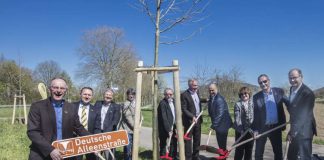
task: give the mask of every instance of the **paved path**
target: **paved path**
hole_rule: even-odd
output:
[[[147,148],[148,149],[152,149],[152,129],[147,127],[142,127],[141,130],[141,136],[140,143],[141,147]],[[273,154],[271,145],[269,139],[267,142],[265,151],[264,156],[264,160],[272,160],[273,158]],[[324,145],[319,145],[313,144],[313,153],[322,156],[324,156]],[[216,155],[205,151],[201,151],[200,154],[201,159],[204,160],[209,159],[209,157],[213,157],[218,155]],[[209,145],[212,146],[218,146],[217,144],[215,135],[212,135],[210,139]],[[208,136],[208,135],[203,134],[201,138],[201,144],[206,144]],[[234,137],[229,137],[228,140],[228,146],[231,146],[234,142]],[[230,153],[229,160],[233,159],[234,155],[234,151]],[[286,145],[284,142],[283,146],[283,150],[284,149]]]

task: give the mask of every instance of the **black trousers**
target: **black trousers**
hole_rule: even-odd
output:
[[[189,137],[191,137],[191,140],[184,140],[185,142],[185,154],[186,160],[198,160],[199,158],[199,149],[201,138],[201,125],[199,120],[193,127],[190,132]],[[187,131],[188,127],[185,127],[185,131]]]
[[[176,133],[175,130],[176,130],[174,126],[173,133],[171,140],[169,152],[169,156],[173,158],[174,160],[177,156],[177,138],[175,137]],[[166,147],[169,139],[168,135],[164,133],[165,134],[159,134],[160,146],[160,156],[165,156],[166,154]]]
[[[224,149],[222,150],[226,150],[227,146],[227,141],[228,131],[226,132],[217,132],[216,130],[216,137],[219,148]]]
[[[288,160],[296,160],[300,157],[301,160],[311,160],[312,152],[312,141],[313,137],[311,138],[304,138],[297,136],[297,137],[292,139],[290,146],[289,144],[288,155]]]
[[[282,133],[281,129],[278,129],[274,131],[269,133],[268,134],[261,137],[256,140],[255,153],[255,160],[263,160],[263,156],[266,142],[269,137],[271,143],[274,155],[274,160],[281,160],[283,159],[282,144]],[[266,131],[275,127],[276,126],[265,126],[265,130],[263,131]],[[263,133],[258,133],[261,134]]]
[[[236,148],[235,151],[234,160],[242,160],[244,156],[244,160],[252,160],[252,153],[254,142],[255,141],[251,141],[243,145]],[[239,141],[241,142],[250,138],[252,138],[252,135],[249,133],[248,133]],[[241,133],[240,133],[236,131],[235,134],[235,138],[236,142],[241,136]]]

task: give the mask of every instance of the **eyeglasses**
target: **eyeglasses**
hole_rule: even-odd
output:
[[[239,94],[241,95],[239,96],[248,95],[250,94],[248,92],[244,92]]]
[[[54,90],[60,90],[58,89],[62,90],[66,90],[68,88],[56,86],[52,86],[50,87]]]
[[[260,81],[259,84],[260,85],[265,84],[269,81],[267,80],[262,80],[264,81]]]
[[[296,77],[289,77],[290,80],[295,80],[299,78],[300,76]]]

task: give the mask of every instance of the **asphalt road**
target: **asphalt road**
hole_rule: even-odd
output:
[[[142,127],[140,133],[141,137],[140,142],[141,147],[147,148],[148,149],[152,149],[152,129],[147,127]],[[266,148],[264,154],[264,160],[272,160],[273,158],[272,146],[271,145],[269,140],[268,139],[266,146]],[[313,153],[322,156],[324,156],[324,145],[319,145],[313,144]],[[201,151],[200,154],[200,158],[203,160],[209,159],[218,155],[213,154],[205,151]],[[212,146],[219,148],[218,147],[215,134],[214,136],[213,134],[210,139],[209,145]],[[208,135],[203,134],[201,138],[201,145],[206,144],[208,136]],[[228,144],[226,145],[231,146],[234,142],[234,137],[229,137],[227,141]],[[228,159],[230,160],[233,159],[234,155],[234,151],[232,151]],[[284,142],[283,145],[283,149],[284,151],[286,145]]]

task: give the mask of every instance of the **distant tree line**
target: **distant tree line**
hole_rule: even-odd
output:
[[[127,88],[131,87],[136,88],[136,74],[134,70],[139,59],[131,44],[125,40],[123,31],[121,29],[102,26],[84,32],[81,40],[81,44],[77,51],[79,66],[75,75],[79,82],[78,84],[72,81],[71,76],[64,70],[60,67],[58,63],[52,60],[46,60],[40,63],[32,70],[21,66],[12,60],[8,60],[2,55],[0,55],[0,104],[12,104],[14,95],[19,94],[19,90],[26,95],[27,104],[41,99],[37,89],[37,84],[42,82],[49,86],[50,80],[54,77],[61,77],[67,80],[69,88],[66,98],[70,101],[75,101],[79,100],[79,90],[84,86],[89,86],[95,89],[94,101],[103,98],[103,92],[107,87],[112,88],[116,91],[115,96],[115,101],[120,102],[124,101]],[[213,82],[217,84],[220,92],[227,100],[232,102],[237,100],[237,95],[239,88],[243,85],[248,85],[243,83],[241,68],[235,67],[231,68],[228,72],[206,66],[197,65],[190,78],[195,78],[199,80],[201,95],[208,98],[208,85]],[[152,82],[153,78],[151,74],[143,74],[142,105],[152,104],[153,99]],[[159,99],[163,98],[163,90],[167,84],[162,74],[158,76]],[[251,89],[256,89],[254,85]]]

